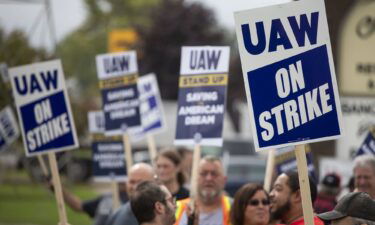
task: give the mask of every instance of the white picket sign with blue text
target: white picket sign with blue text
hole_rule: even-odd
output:
[[[0,152],[3,150],[7,149],[7,147],[13,143],[19,136],[19,131],[17,122],[15,118],[12,110],[10,106],[6,106],[5,108],[0,111]]]
[[[21,127],[26,155],[28,156],[77,148],[78,146],[78,141],[67,92],[65,86],[65,81],[60,59],[51,61],[10,68],[9,73],[14,96]]]
[[[133,138],[140,139],[144,138],[146,134],[154,135],[160,133],[166,129],[166,125],[164,113],[163,106],[157,81],[155,73],[151,73],[140,77],[137,83],[139,93],[140,105],[142,128],[139,132],[135,134]]]
[[[250,114],[255,146],[256,150],[275,148],[334,139],[338,138],[342,134],[341,117],[341,111],[330,41],[325,8],[323,0],[300,1],[237,12],[235,14],[236,31]]]

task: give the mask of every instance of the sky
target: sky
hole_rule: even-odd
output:
[[[10,0],[0,0],[0,24],[7,33],[15,29],[20,29],[26,32],[33,46],[39,47],[40,46],[50,48],[53,44],[53,40],[49,34],[44,5],[40,3],[22,3]],[[57,41],[61,40],[70,32],[74,30],[82,24],[85,18],[86,14],[85,8],[83,0],[51,0],[53,19]],[[290,0],[186,0],[191,2],[195,1],[201,3],[214,10],[219,23],[230,29],[234,26],[233,12],[247,9],[287,2]],[[41,15],[43,19],[39,19]]]

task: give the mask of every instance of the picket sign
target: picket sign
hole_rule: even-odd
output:
[[[375,155],[375,126],[373,126],[369,128],[368,133],[364,140],[357,151],[354,157],[356,157],[360,155],[365,154]]]
[[[177,113],[176,131],[174,145],[196,145],[195,138],[196,133],[200,133],[201,138],[200,143],[203,146],[214,146],[221,147],[223,143],[222,132],[226,101],[226,93],[229,75],[228,74],[230,50],[229,46],[183,46],[181,52],[181,62],[179,82],[178,104]]]
[[[48,155],[49,162],[51,170],[55,196],[57,203],[58,212],[59,216],[59,224],[57,225],[69,225],[67,219],[64,201],[63,196],[58,168],[57,165],[55,153],[49,152]]]
[[[275,164],[275,151],[276,150],[272,149],[270,151],[269,149],[267,162],[266,169],[264,183],[264,189],[269,193],[271,190],[271,186],[273,175],[274,168]]]
[[[152,163],[154,163],[154,160],[157,154],[157,149],[154,136],[156,134],[162,132],[166,130],[166,122],[161,98],[156,76],[153,72],[140,77],[137,81],[137,85],[139,93],[140,106],[140,110],[142,125],[142,129],[134,135],[131,136],[134,140],[146,138],[147,140],[149,155]]]
[[[59,225],[68,225],[62,192],[61,184],[56,159],[55,152],[78,148],[78,140],[73,119],[68,96],[65,86],[65,81],[62,67],[60,59],[51,61],[38,63],[11,68],[9,72],[12,88],[22,132],[25,151],[28,157],[36,155],[48,154],[52,177],[59,216]],[[43,170],[46,171],[46,167],[41,164]]]
[[[305,224],[313,225],[313,214],[309,186],[307,163],[304,144],[322,141],[337,139],[342,135],[341,117],[342,117],[329,34],[325,6],[323,0],[297,1],[237,12],[235,14],[236,31],[249,110],[256,151],[293,146],[295,150],[300,185],[304,219]]]
[[[297,145],[295,148],[295,153],[297,161],[298,174],[299,180],[300,190],[302,198],[302,205],[305,224],[310,225],[314,225],[314,217],[312,203],[311,198],[310,185],[308,176],[308,172],[306,156],[305,145]]]

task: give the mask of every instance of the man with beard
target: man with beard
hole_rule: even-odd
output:
[[[354,162],[354,170],[353,168],[354,176],[354,181],[355,189],[354,191],[364,192],[368,193],[371,197],[371,198],[375,200],[375,156],[371,155],[363,155],[357,157]]]
[[[224,175],[224,171],[222,163],[219,159],[213,156],[206,156],[199,161],[197,188],[198,195],[196,198],[195,207],[199,214],[199,225],[230,225],[230,215],[229,217],[231,203],[231,199],[227,196],[224,195],[223,191],[226,181],[226,176]],[[177,202],[176,219],[175,225],[187,225],[189,221],[187,216],[188,204],[190,203],[190,199],[186,199]]]
[[[280,220],[282,224],[293,225],[303,225],[304,223],[302,204],[302,200],[299,183],[298,177],[298,173],[295,171],[291,171],[279,175],[275,182],[272,190],[270,194],[271,206],[271,216],[273,220]],[[309,175],[311,198],[312,202],[314,202],[316,198],[317,194],[317,188],[315,183]],[[314,225],[324,225],[323,221],[321,221],[318,217],[314,216]]]
[[[175,221],[175,211],[176,207],[175,203],[171,194],[165,186],[157,184],[155,181],[145,181],[137,186],[135,193],[131,196],[130,200],[131,208],[136,218],[140,225],[172,225]]]

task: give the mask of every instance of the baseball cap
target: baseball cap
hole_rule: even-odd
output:
[[[341,181],[340,177],[337,174],[333,173],[329,173],[331,174],[327,174],[323,179],[322,184],[323,184],[329,187],[336,188],[340,187],[340,183]]]
[[[375,201],[371,199],[371,198],[367,193],[363,192],[354,192],[346,195],[341,199],[333,210],[329,212],[323,213],[317,215],[320,219],[328,221],[339,219],[348,216],[373,221],[375,221]]]

